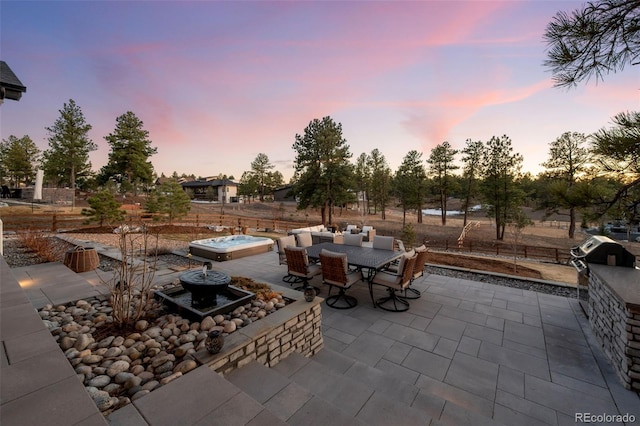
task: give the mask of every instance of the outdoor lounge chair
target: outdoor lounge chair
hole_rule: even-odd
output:
[[[296,282],[302,282],[304,285],[294,288],[297,290],[302,290],[309,287],[309,281],[315,276],[320,274],[321,272],[320,266],[316,264],[310,264],[306,249],[303,247],[285,247],[285,252],[288,270],[288,274],[299,279]],[[313,287],[316,291],[317,295],[320,291],[319,287]]]
[[[361,232],[360,233],[363,237],[365,241],[369,242],[373,240],[373,238],[376,234],[376,230],[371,226],[364,225]]]
[[[348,268],[347,255],[343,253],[338,253],[322,250],[319,255],[321,266],[323,282],[330,286],[328,296],[324,302],[329,306],[336,309],[349,309],[355,307],[358,303],[356,298],[345,294],[346,290],[348,289],[355,283],[362,280],[362,273],[353,271],[351,273]],[[331,296],[331,289],[336,286],[339,290],[339,294]]]
[[[375,306],[379,307],[384,310],[395,312],[401,312],[409,310],[409,303],[403,298],[398,296],[397,292],[402,292],[410,285],[413,273],[416,257],[415,253],[410,252],[402,256],[399,267],[398,274],[394,274],[384,270],[377,272],[369,284],[370,295]],[[373,289],[374,284],[380,285],[386,287],[388,292],[388,296],[374,300]]]

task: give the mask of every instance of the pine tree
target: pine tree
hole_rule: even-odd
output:
[[[506,226],[509,222],[512,214],[521,206],[522,194],[517,187],[515,182],[523,160],[521,155],[513,152],[511,139],[505,135],[501,137],[492,137],[486,144],[485,154],[483,160],[483,168],[484,178],[481,190],[490,209],[490,214],[494,217],[496,228],[496,240],[503,240]]]
[[[306,128],[303,135],[296,134],[293,149],[297,152],[295,162],[296,176],[297,180],[293,189],[293,194],[299,199],[298,208],[303,209],[309,207],[320,208],[323,225],[332,224],[332,209],[335,204],[350,199],[347,193],[352,184],[353,176],[353,168],[349,161],[351,154],[345,140],[342,135],[342,125],[334,122],[332,118],[327,116],[321,120],[317,119],[312,120]]]
[[[103,183],[110,179],[115,179],[127,190],[132,190],[136,194],[141,184],[151,184],[153,179],[153,166],[148,160],[150,156],[157,153],[157,148],[152,148],[148,130],[143,130],[143,123],[133,112],[129,111],[116,119],[116,126],[113,132],[105,137],[111,148],[108,162],[102,169],[100,173],[100,181]]]
[[[170,181],[162,184],[157,188],[156,193],[152,193],[148,198],[145,208],[148,213],[160,213],[166,215],[171,224],[174,219],[178,219],[186,215],[189,211],[191,207],[190,202],[190,198],[181,185],[174,181]]]
[[[426,172],[421,158],[423,154],[412,149],[404,158],[402,163],[397,170],[394,182],[395,191],[403,208],[403,228],[406,224],[406,212],[411,209],[417,209],[417,222],[422,224],[422,208],[424,201],[426,186]]]
[[[40,155],[40,151],[28,135],[18,138],[11,134],[8,138],[0,143],[0,181],[8,180],[11,186],[17,186],[21,183],[27,184],[34,179],[35,173],[35,166],[39,159]]]
[[[79,179],[91,175],[91,163],[89,159],[89,152],[96,150],[98,146],[87,136],[92,126],[87,124],[84,116],[80,108],[72,98],[59,110],[60,116],[51,127],[45,128],[49,133],[49,149],[43,153],[43,166],[46,178],[60,185],[69,184],[75,195],[76,183]],[[75,196],[72,202],[75,206]]]
[[[87,199],[91,209],[83,209],[81,213],[87,217],[87,223],[98,222],[99,226],[103,226],[105,221],[110,223],[123,221],[125,217],[125,212],[121,208],[120,204],[116,200],[113,194],[106,189]]]
[[[438,191],[441,211],[441,221],[442,225],[446,225],[447,211],[447,202],[452,183],[452,171],[460,168],[454,164],[454,158],[458,151],[452,148],[449,142],[445,141],[431,150],[430,157],[426,160],[429,165],[429,173],[433,178]]]

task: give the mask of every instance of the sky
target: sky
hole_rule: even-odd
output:
[[[353,159],[378,148],[394,172],[410,150],[417,150],[425,161],[433,148],[447,140],[454,149],[463,149],[467,139],[486,142],[493,136],[507,135],[523,159],[523,169],[537,175],[548,157],[549,144],[565,132],[591,133],[610,126],[614,114],[640,109],[640,73],[637,66],[569,90],[554,88],[550,71],[543,65],[548,47],[542,38],[545,28],[558,11],[573,11],[582,4],[577,1],[200,1],[87,1],[15,2],[2,0],[0,4],[0,55],[27,88],[20,101],[6,100],[0,108],[0,136],[29,136],[41,150],[48,149],[48,131],[66,102],[73,98],[92,127],[89,136],[100,148],[89,155],[95,172],[108,162],[109,145],[103,138],[114,131],[117,117],[131,110],[142,122],[157,153],[150,158],[157,174],[185,173],[203,177],[224,174],[239,179],[259,153],[264,153],[287,182],[294,172],[295,138],[313,120],[328,116],[340,123]]]

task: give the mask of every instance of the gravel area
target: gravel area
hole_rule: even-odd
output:
[[[8,235],[3,239],[4,245],[4,257],[8,265],[12,268],[23,267],[48,262],[36,253],[25,247],[21,243],[19,239],[14,236]],[[65,234],[82,241],[90,241],[115,247],[118,244],[117,235],[87,234]],[[158,260],[176,266],[189,266],[189,264],[194,267],[201,265],[201,263],[193,260],[189,263],[189,259],[182,256],[170,253],[158,255]],[[186,251],[188,247],[188,243],[171,240],[166,240],[161,238],[158,243],[158,248],[160,252],[173,251]],[[116,267],[119,261],[109,257],[99,254],[100,262],[98,268],[104,271],[111,271]],[[60,252],[62,253],[66,250],[74,247],[74,245],[54,237],[50,238],[56,238],[56,244],[60,246]]]
[[[542,283],[527,280],[508,277],[499,277],[494,275],[470,272],[432,266],[429,265],[424,267],[426,272],[438,275],[470,280],[484,282],[492,284],[544,293],[554,295],[566,297],[575,298],[577,292],[575,288]]]
[[[47,262],[43,259],[38,254],[22,246],[17,238],[5,238],[3,240],[3,256],[9,267],[14,268],[38,264]]]

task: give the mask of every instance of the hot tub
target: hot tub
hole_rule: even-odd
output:
[[[257,237],[246,235],[231,235],[231,236],[212,238],[193,241],[189,245],[189,250],[192,255],[218,261],[225,261],[267,252],[273,251],[273,239],[264,237]]]

